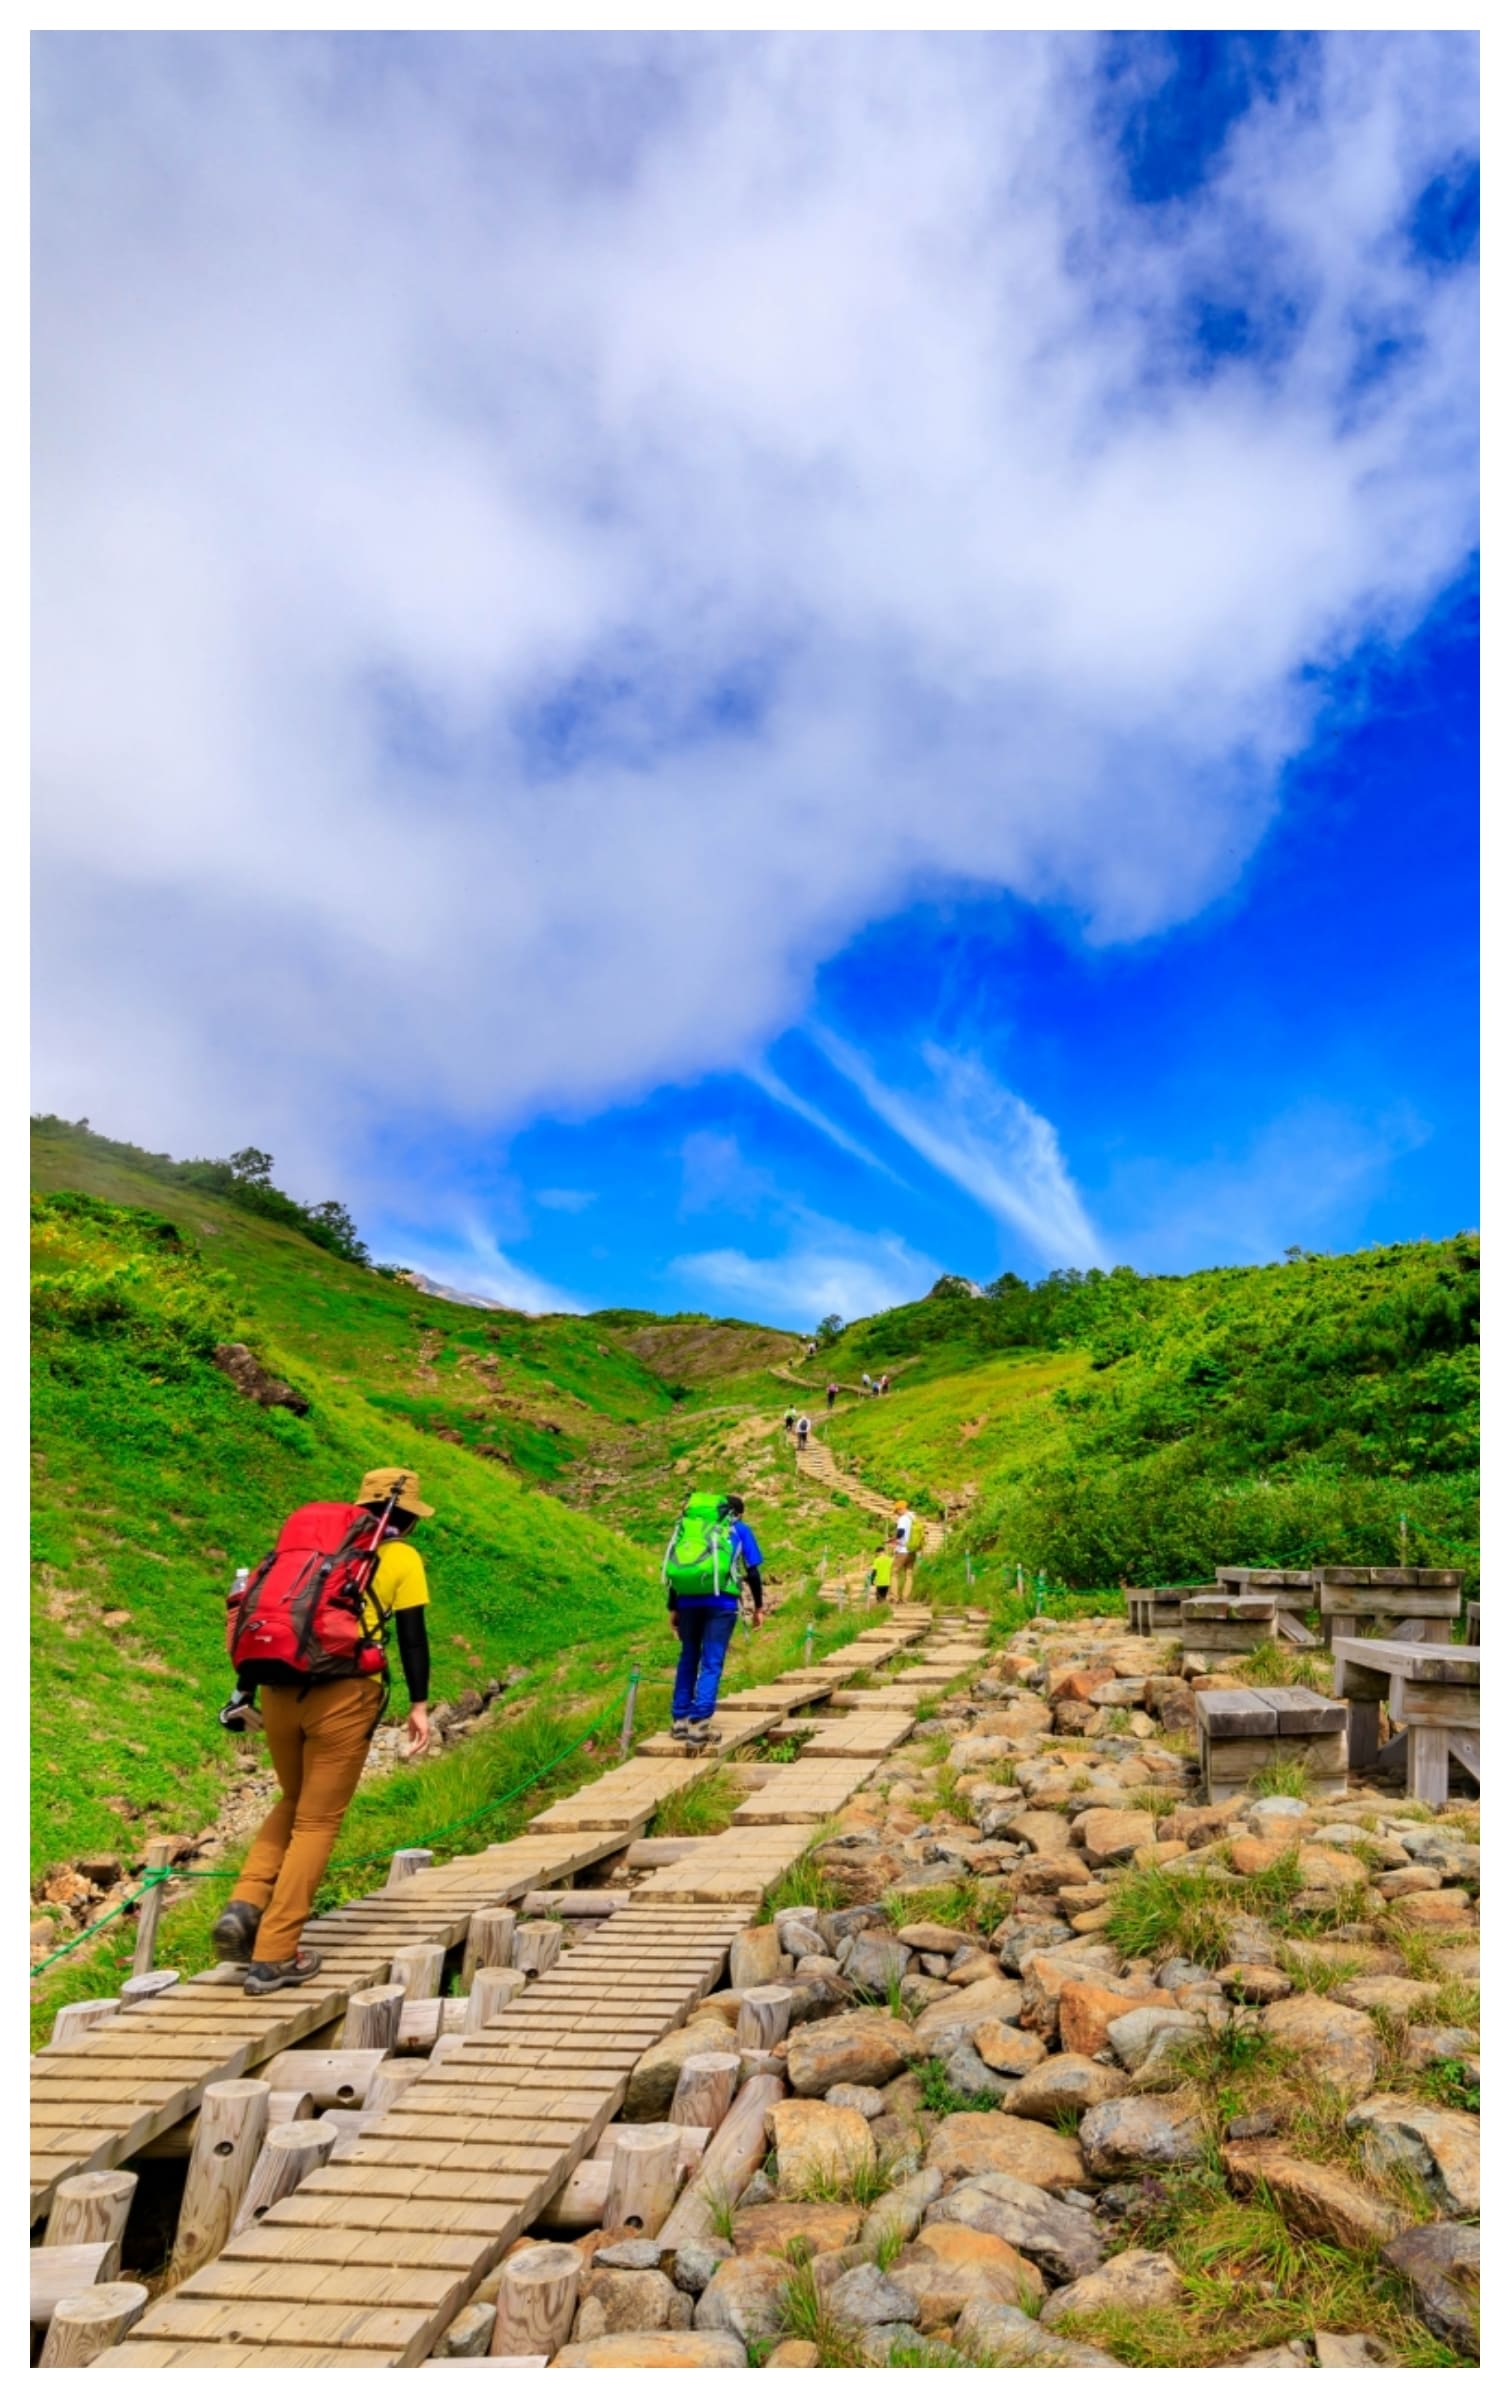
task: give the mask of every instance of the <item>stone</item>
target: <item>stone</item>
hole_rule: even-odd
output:
[[[809,1957],[827,1957],[830,1953],[827,1943],[814,1923],[798,1919],[781,1919],[776,1926],[783,1954],[799,1961]]]
[[[1223,1994],[1243,2004],[1266,2004],[1291,1995],[1293,1986],[1289,1978],[1275,1966],[1228,1964],[1219,1969],[1216,1978]]]
[[[1435,1996],[1438,1986],[1391,1974],[1362,1975],[1337,1986],[1338,2002],[1362,2012],[1371,2012],[1378,2009],[1404,2022],[1423,2001]]]
[[[857,2339],[861,2357],[867,2365],[890,2367],[899,2356],[910,2356],[921,2365],[953,2362],[952,2352],[944,2343],[926,2338],[911,2323],[895,2323],[869,2328],[851,2336]]]
[[[1028,1958],[1035,1953],[1048,1951],[1072,1940],[1074,1935],[1068,1926],[1060,1920],[1038,1922],[1014,1920],[1008,1923],[1001,1937],[998,1952],[1004,1967],[1009,1972],[1021,1974]]]
[[[1312,2360],[1302,2339],[1295,2340],[1232,2360],[1232,2369],[1275,2369],[1310,2368]]]
[[[788,2262],[767,2256],[738,2256],[723,2264],[697,2301],[693,2320],[697,2330],[732,2333],[745,2342],[775,2334],[780,2328],[783,2295],[792,2272]]]
[[[1263,1837],[1244,1833],[1229,1843],[1228,1858],[1232,1870],[1246,1879],[1267,1871],[1293,1853],[1293,1843],[1279,1836]]]
[[[1343,1849],[1304,1842],[1296,1853],[1304,1890],[1334,1895],[1367,1882],[1370,1872],[1365,1862]]]
[[[710,2236],[705,2239],[685,2242],[674,2253],[671,2271],[674,2284],[681,2291],[697,2297],[705,2289],[722,2263],[736,2252],[730,2242]],[[752,2218],[771,2210],[752,2210]],[[737,2232],[742,2218],[736,2215],[735,2226]]]
[[[877,2088],[892,2080],[900,2069],[925,2052],[919,2034],[903,2020],[866,2008],[801,2026],[789,2033],[785,2060],[786,2076],[799,2097],[819,2097],[836,2085],[847,2083]]]
[[[1306,2235],[1345,2248],[1363,2248],[1385,2242],[1404,2228],[1409,2219],[1401,2209],[1378,2200],[1341,2170],[1290,2156],[1279,2142],[1255,2140],[1225,2147],[1222,2158],[1229,2182],[1238,2194],[1247,2197],[1263,2185],[1287,2222]]]
[[[1204,2135],[1199,2102],[1193,2093],[1184,2091],[1163,2095],[1131,2096],[1115,2099],[1090,2108],[1081,2119],[1079,2137],[1086,2164],[1094,2175],[1108,2179],[1147,2169],[1194,2162],[1201,2153]]]
[[[1003,2023],[995,2018],[973,2026],[970,2038],[983,2063],[996,2073],[1015,2076],[1023,2075],[1045,2060],[1048,2054],[1045,2044],[1038,2036]]]
[[[1391,2365],[1391,2358],[1383,2345],[1366,2333],[1342,2335],[1326,2331],[1317,2331],[1314,2335],[1316,2366],[1326,2368],[1372,2368]]]
[[[1056,1856],[1069,1851],[1071,1844],[1070,1824],[1064,1815],[1054,1811],[1028,1809],[1018,1813],[1010,1819],[1010,1835],[1012,1839],[1024,1843],[1036,1856]]]
[[[804,2098],[779,2101],[771,2109],[770,2122],[777,2153],[779,2197],[806,2199],[818,2182],[845,2186],[858,2169],[874,2166],[877,2160],[874,2140],[867,2121],[855,2111]]]
[[[1156,2251],[1129,2249],[1111,2257],[1095,2271],[1054,2292],[1042,2308],[1038,2320],[1047,2327],[1073,2317],[1112,2307],[1138,2311],[1153,2307],[1176,2307],[1185,2295],[1183,2279],[1170,2258]]]
[[[994,1981],[1004,1978],[1001,1966],[982,1952],[977,1950],[962,1952],[948,1969],[947,1978],[951,1985],[961,1987],[988,1980]],[[941,1960],[933,1958],[923,1962],[938,1964]]]
[[[626,2122],[665,2121],[683,2064],[688,2056],[716,2052],[738,2054],[738,2041],[732,2028],[716,2016],[705,2016],[674,2031],[646,2051],[633,2068],[621,2113]]]
[[[593,2336],[623,2332],[665,2330],[673,2325],[673,2307],[681,2298],[672,2281],[658,2270],[599,2269],[597,2257],[580,2285],[583,2307],[594,2301],[601,2310],[601,2319],[595,2326]]]
[[[959,1929],[922,1921],[899,1926],[896,1937],[910,1949],[923,1951],[947,1958],[952,1957],[962,1945]]]
[[[1432,1867],[1405,1865],[1393,1868],[1376,1876],[1375,1887],[1386,1900],[1437,1890],[1443,1886],[1441,1875]]]
[[[1362,2097],[1372,2088],[1379,2066],[1379,2046],[1372,2025],[1354,2009],[1314,1995],[1299,1995],[1267,2005],[1262,2012],[1263,2027],[1278,2046],[1302,2057],[1330,2084],[1347,2095]]]
[[[1174,1994],[1149,1988],[1104,1988],[1087,1981],[1072,1981],[1061,1987],[1058,2004],[1058,2031],[1062,2050],[1095,2057],[1110,2047],[1110,2025],[1122,2015],[1154,2009],[1178,2013],[1178,2002]]]
[[[465,2307],[453,2318],[442,2337],[437,2353],[443,2357],[467,2358],[485,2356],[488,2352],[496,2320],[496,2306],[485,2302],[475,2302]]]
[[[736,2214],[734,2226],[735,2247],[740,2255],[780,2255],[791,2241],[803,2241],[811,2254],[831,2254],[852,2244],[860,2234],[863,2216],[860,2206],[846,2202],[804,2202],[779,2200],[743,2215]]]
[[[955,2328],[955,2348],[979,2363],[1017,2366],[1119,2368],[1114,2358],[1090,2345],[1067,2340],[1043,2328],[1019,2308],[983,2298],[964,2309]]]
[[[1198,2045],[1204,2034],[1204,2026],[1195,2019],[1163,2004],[1138,2007],[1113,2019],[1109,2026],[1109,2041],[1119,2064],[1129,2072],[1166,2063],[1171,2055]]]
[[[985,2297],[1018,2307],[1041,2298],[1046,2286],[1038,2269],[1003,2242],[960,2226],[935,2225],[929,2235],[951,2233],[995,2254],[973,2253],[951,2260],[920,2242],[906,2249],[890,2269],[892,2279],[915,2300],[918,2310],[916,2320],[923,2332],[938,2331],[955,2321],[966,2306]]]
[[[940,2171],[948,2184],[987,2173],[1007,2174],[1041,2189],[1087,2188],[1089,2181],[1077,2143],[1039,2122],[1019,2117],[960,2112],[944,2118],[931,2135],[926,2152],[926,2163]]]
[[[1229,1965],[1273,1967],[1276,1962],[1276,1943],[1273,1935],[1261,1918],[1243,1913],[1235,1913],[1228,1917],[1222,1932],[1224,1962]]]
[[[886,2111],[886,2102],[881,2089],[853,2083],[838,2083],[830,2087],[824,2094],[826,2103],[850,2107],[868,2120],[874,2120]]]
[[[962,2031],[953,2045],[945,2051],[942,2061],[951,2088],[965,2098],[988,2097],[999,2103],[1011,2086],[1009,2077],[998,2075],[986,2066],[966,2034]]]
[[[735,1934],[731,1944],[729,1964],[730,1985],[736,1990],[764,1985],[778,1978],[782,1969],[781,1929],[773,1923],[748,1928]]]
[[[1476,2056],[1479,2044],[1477,2032],[1467,2027],[1413,2026],[1406,2033],[1406,2062],[1415,2070],[1441,2059],[1468,2059]]]
[[[1094,1868],[1128,1860],[1150,1837],[1150,1817],[1140,1809],[1090,1808],[1077,1818],[1076,1826],[1089,1864]]]
[[[923,2138],[915,2120],[887,2112],[872,2119],[871,2128],[880,2165],[889,2172],[907,2174],[914,2172],[922,2164]]]
[[[1303,1800],[1287,1796],[1268,1796],[1256,1800],[1248,1810],[1246,1819],[1251,1832],[1260,1839],[1288,1833],[1291,1837],[1310,1826],[1313,1819],[1311,1809]]]
[[[1411,2228],[1393,2238],[1384,2249],[1384,2260],[1411,2283],[1425,2320],[1437,2335],[1466,2353],[1478,2354],[1480,2239],[1478,2228],[1455,2224],[1431,2224]]]
[[[1460,1888],[1448,1888],[1416,1894],[1394,1901],[1389,1908],[1390,1917],[1413,1928],[1455,1930],[1464,1928],[1472,1922],[1472,1908],[1468,1893]]]
[[[874,2263],[866,2261],[842,2275],[826,2293],[829,2312],[840,2324],[857,2329],[887,2324],[917,2322],[920,2306],[910,2292],[895,2282]]]
[[[1480,2128],[1478,2118],[1457,2109],[1435,2107],[1398,2096],[1377,2096],[1365,2100],[1348,2114],[1347,2127],[1358,2135],[1364,2160],[1379,2171],[1400,2170],[1438,2212],[1451,2216],[1477,2215],[1480,2204]]]
[[[820,2351],[815,2343],[800,2339],[787,2339],[779,2342],[766,2359],[766,2368],[813,2369],[820,2365]]]
[[[1002,2103],[1006,2113],[1053,2125],[1066,2113],[1084,2114],[1089,2108],[1125,2094],[1128,2080],[1122,2070],[1076,2055],[1049,2056],[1043,2064],[1034,2067],[1010,2088]]]
[[[960,2223],[938,2222],[922,2226],[906,2253],[915,2261],[924,2256],[932,2257],[940,2267],[953,2271],[999,2271],[1017,2278],[1030,2295],[1041,2296],[1047,2288],[1042,2275],[1034,2265],[1006,2241],[996,2235]]]
[[[1016,2023],[1022,2011],[1025,1991],[1021,1983],[1003,1978],[1000,1982],[977,1983],[952,1992],[928,2007],[914,2029],[921,2055],[941,2056],[961,2038],[970,2036],[979,2024],[990,2021]]]
[[[1032,2261],[1053,2281],[1072,2280],[1096,2268],[1102,2259],[1102,2241],[1092,2221],[1082,2212],[1031,2184],[1003,2174],[987,2174],[965,2183],[928,2210],[927,2222],[955,2222],[996,2235]]]
[[[847,1956],[841,1960],[844,1980],[876,1997],[884,1999],[909,1968],[909,1952],[900,1941],[877,1932],[865,1931],[857,1936]]]
[[[553,2360],[553,2368],[677,2367],[695,2369],[746,2368],[748,2361],[744,2339],[731,2333],[697,2330],[669,2331],[612,2335],[562,2347]]]
[[[592,2261],[594,2268],[603,2268],[625,2270],[659,2270],[660,2253],[657,2244],[651,2239],[618,2242],[603,2246],[596,2251]]]

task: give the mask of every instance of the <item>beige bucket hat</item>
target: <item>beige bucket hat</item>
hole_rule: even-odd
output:
[[[356,1500],[357,1505],[385,1505],[391,1498],[397,1507],[416,1517],[433,1517],[435,1509],[421,1500],[418,1476],[412,1470],[391,1466],[368,1471],[364,1476]]]

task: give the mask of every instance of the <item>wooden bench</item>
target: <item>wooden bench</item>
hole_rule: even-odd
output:
[[[1272,1595],[1276,1609],[1277,1632],[1294,1646],[1306,1648],[1317,1646],[1317,1636],[1301,1621],[1299,1611],[1308,1610],[1315,1602],[1315,1572],[1311,1568],[1285,1569],[1239,1567],[1217,1567],[1217,1584],[1223,1593],[1235,1596]]]
[[[1334,1687],[1348,1705],[1348,1761],[1360,1772],[1387,1770],[1396,1760],[1404,1762],[1408,1796],[1436,1806],[1446,1802],[1450,1760],[1455,1759],[1479,1783],[1479,1650],[1438,1640],[1419,1643],[1333,1636]],[[1382,1701],[1401,1732],[1382,1749],[1379,1744],[1379,1708]]]
[[[1135,1633],[1149,1635],[1159,1632],[1179,1633],[1181,1627],[1180,1606],[1183,1600],[1196,1596],[1219,1595],[1215,1585],[1188,1585],[1151,1588],[1124,1588],[1123,1593],[1129,1627]]]
[[[1187,1653],[1216,1654],[1247,1653],[1264,1641],[1278,1638],[1277,1611],[1272,1594],[1261,1593],[1253,1596],[1207,1595],[1183,1598],[1180,1605],[1180,1627],[1182,1646]]]
[[[1381,1624],[1385,1637],[1408,1642],[1448,1643],[1451,1623],[1461,1613],[1462,1572],[1451,1569],[1323,1566],[1317,1570],[1318,1599],[1326,1644],[1335,1650],[1337,1638],[1353,1639],[1367,1635],[1370,1624]]]
[[[1197,1691],[1196,1706],[1200,1770],[1209,1805],[1244,1793],[1256,1776],[1277,1763],[1302,1764],[1318,1798],[1347,1795],[1346,1708],[1338,1701],[1299,1687],[1266,1689]]]

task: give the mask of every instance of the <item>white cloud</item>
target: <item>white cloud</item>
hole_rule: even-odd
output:
[[[856,1088],[874,1112],[921,1157],[970,1196],[1006,1230],[1023,1237],[1049,1266],[1105,1264],[1104,1248],[1064,1162],[1055,1128],[1016,1094],[1004,1087],[980,1062],[925,1043],[921,1055],[935,1078],[936,1095],[930,1103],[902,1095],[883,1083],[865,1058],[831,1031],[816,1027],[811,1035],[825,1056]]]
[[[415,1232],[389,1227],[379,1238],[385,1254],[390,1245],[395,1252],[393,1261],[461,1293],[493,1300],[503,1306],[530,1314],[584,1313],[584,1304],[508,1258],[484,1223],[468,1218],[451,1231],[433,1226]]]
[[[537,1204],[549,1210],[574,1214],[581,1213],[594,1204],[598,1194],[573,1188],[552,1188],[535,1191],[534,1197]]]
[[[919,1298],[939,1276],[940,1268],[892,1233],[863,1237],[841,1226],[810,1218],[805,1229],[781,1255],[761,1258],[727,1247],[674,1259],[670,1271],[756,1312],[760,1318],[806,1331],[834,1312],[849,1322]]]
[[[903,1178],[823,1111],[797,1093],[764,1061],[746,1068],[747,1076],[765,1095],[821,1133],[831,1143],[869,1168],[900,1184]]]
[[[1078,38],[406,39],[41,36],[36,46],[34,709],[38,1102],[183,1152],[259,1139],[304,1182],[363,1200],[388,1169],[387,1127],[420,1097],[436,1125],[508,1125],[545,1106],[580,1110],[746,1059],[805,1008],[815,966],[864,922],[940,886],[1001,887],[1073,908],[1099,939],[1133,938],[1203,906],[1252,850],[1317,700],[1302,671],[1408,629],[1463,560],[1474,535],[1474,278],[1413,263],[1403,229],[1416,192],[1474,143],[1473,44],[1464,37],[1345,35],[1319,41],[1300,87],[1249,111],[1206,187],[1157,211],[1131,208],[1096,122],[1095,46]],[[1184,331],[1205,296],[1292,329],[1257,357],[1194,361]],[[1388,374],[1359,377],[1371,340],[1395,343]]]

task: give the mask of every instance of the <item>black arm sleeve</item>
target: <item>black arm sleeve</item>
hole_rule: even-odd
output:
[[[760,1608],[763,1604],[763,1586],[760,1568],[752,1565],[746,1565],[746,1576],[755,1605]]]
[[[399,1610],[394,1614],[400,1660],[411,1704],[427,1701],[429,1690],[430,1658],[424,1607],[414,1606]]]

